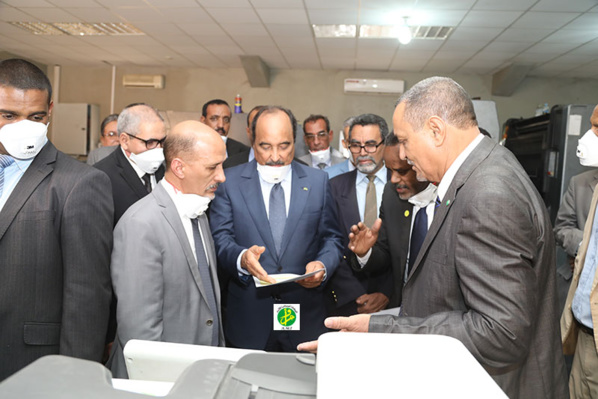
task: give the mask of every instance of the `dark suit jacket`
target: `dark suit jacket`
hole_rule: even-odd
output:
[[[226,142],[226,146],[227,156],[229,157],[238,153],[245,151],[249,151],[249,147],[246,145],[240,142],[229,137],[228,137]]]
[[[225,169],[245,163],[247,163],[249,158],[250,149],[248,146],[247,149],[243,150],[232,155],[229,154],[229,155],[223,164],[223,168]],[[228,139],[227,142],[230,140],[232,139]]]
[[[401,305],[403,281],[409,248],[413,205],[408,201],[400,199],[393,184],[389,180],[384,189],[383,197],[378,217],[382,218],[382,225],[376,242],[367,263],[362,269],[355,254],[351,252],[347,258],[353,270],[357,272],[376,273],[392,268],[393,289],[388,308],[397,307]]]
[[[224,329],[227,339],[233,346],[242,348],[263,349],[273,327],[273,307],[274,303],[289,304],[300,304],[300,331],[289,332],[293,344],[315,339],[326,330],[323,324],[325,313],[324,301],[322,288],[307,289],[294,283],[256,289],[252,278],[239,277],[237,270],[237,258],[243,250],[255,245],[265,246],[266,250],[258,260],[268,273],[289,273],[304,274],[307,263],[318,259],[326,266],[328,279],[334,274],[342,254],[341,235],[337,225],[337,216],[326,173],[297,163],[292,162],[292,183],[290,204],[281,247],[281,256],[277,256],[262,196],[256,160],[226,170],[226,181],[218,189],[210,211],[210,223],[218,258],[218,266],[226,271],[229,276],[227,308]]]
[[[148,194],[147,190],[119,147],[105,158],[93,165],[107,174],[112,184],[112,188],[114,208],[114,226],[127,209],[134,203],[144,197]],[[164,166],[162,166],[155,172],[156,181],[162,180],[164,174]]]
[[[485,137],[459,168],[434,218],[403,291],[402,317],[371,316],[369,330],[373,332],[387,332],[437,334],[450,336],[460,340],[510,398],[567,398],[566,373],[560,340],[555,277],[555,243],[550,221],[542,199],[512,153]]]
[[[344,257],[335,274],[327,284],[327,291],[331,294],[329,299],[333,299],[335,308],[354,303],[361,294],[380,292],[390,298],[393,290],[392,285],[393,281],[391,268],[385,268],[369,275],[362,273],[354,273],[347,261],[353,252],[348,248],[350,228],[361,220],[358,207],[356,188],[357,169],[347,173],[342,174],[330,180],[332,194],[337,206],[339,221],[339,226],[343,235]],[[356,303],[355,307],[350,306],[353,315],[356,311]],[[388,174],[389,180],[391,173],[389,169]]]
[[[99,361],[102,356],[107,325],[111,287],[109,269],[110,254],[112,247],[112,206],[110,184],[106,175],[63,154],[48,142],[35,158],[11,194],[0,214],[0,381],[43,355],[58,354]]]

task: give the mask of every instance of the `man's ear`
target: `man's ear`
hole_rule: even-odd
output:
[[[52,117],[51,116],[54,104],[53,101],[50,101],[48,109],[48,118]]]
[[[185,175],[185,163],[179,158],[174,158],[171,162],[170,169],[175,176],[179,179],[184,179]]]
[[[448,127],[446,123],[443,119],[438,116],[433,115],[428,120],[428,126],[432,133],[434,142],[437,147],[442,145],[446,139],[447,127]]]
[[[205,124],[206,119],[203,115],[199,118],[201,119],[199,120],[200,122]]]

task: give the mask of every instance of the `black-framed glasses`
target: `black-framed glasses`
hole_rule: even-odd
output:
[[[372,143],[366,143],[365,145],[361,145],[360,143],[353,142],[349,144],[349,151],[355,154],[359,154],[360,153],[362,149],[364,149],[366,153],[374,153],[377,151],[378,147],[384,143],[384,140],[381,140],[380,142],[376,144]]]
[[[315,134],[308,133],[304,133],[305,140],[312,141],[314,140],[316,136],[320,139],[322,139],[329,136],[329,133],[325,131],[321,131]]]
[[[104,137],[112,137],[117,136],[117,132],[115,131],[109,131],[104,134],[103,132],[102,135]]]
[[[158,147],[158,146],[162,147],[163,144],[166,138],[166,137],[163,138],[159,140],[157,139],[151,139],[145,140],[138,137],[125,132],[128,136],[136,139],[141,141],[145,143],[147,149],[153,149]]]

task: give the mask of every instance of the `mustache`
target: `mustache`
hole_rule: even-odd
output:
[[[213,184],[209,186],[208,185],[208,190],[212,190],[212,189],[216,190],[219,187],[220,183],[215,183]]]
[[[356,160],[358,162],[364,160],[368,160],[372,162],[375,162],[375,159],[373,157],[368,155],[363,155],[365,156],[358,156]]]
[[[409,160],[411,159],[405,158],[407,163],[408,163],[408,165],[412,166],[414,165],[413,161]]]
[[[225,128],[219,127],[215,129],[216,131],[222,135],[225,135],[226,133],[224,129]]]
[[[407,185],[403,184],[395,184],[395,189],[408,189],[409,187]]]
[[[280,160],[276,161],[267,161],[265,164],[265,165],[270,166],[283,166],[285,165],[284,161]]]

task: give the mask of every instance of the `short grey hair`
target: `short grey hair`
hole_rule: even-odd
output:
[[[421,130],[428,118],[435,115],[440,117],[448,123],[460,129],[464,129],[477,126],[477,121],[474,109],[473,104],[467,92],[456,82],[450,78],[442,77],[430,77],[419,82],[402,95],[398,100],[397,105],[405,103],[404,119],[411,125],[415,132]]]
[[[363,114],[353,118],[353,120],[350,125],[350,131],[349,129],[348,139],[350,140],[354,126],[358,125],[363,126],[374,125],[378,125],[382,140],[386,140],[386,138],[389,134],[389,129],[387,124],[385,120],[380,116],[373,114]]]
[[[350,127],[355,118],[355,116],[352,116],[348,118],[343,122],[342,130],[347,127]]]
[[[139,132],[140,125],[147,122],[151,123],[160,122],[164,125],[164,121],[157,110],[153,107],[144,103],[134,103],[125,107],[118,117],[117,122],[117,131],[119,135],[124,132],[130,135],[137,136]]]

